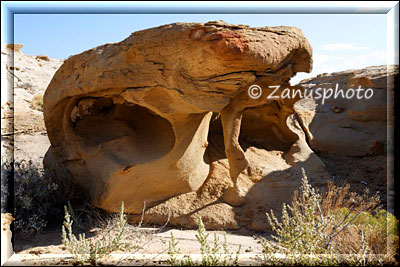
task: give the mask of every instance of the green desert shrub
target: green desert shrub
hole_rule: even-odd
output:
[[[384,211],[377,212],[379,206],[377,196],[369,196],[367,190],[361,196],[349,191],[349,186],[342,187],[332,186],[325,192],[321,194],[309,185],[307,177],[303,169],[303,177],[301,189],[296,193],[291,205],[283,204],[281,223],[271,210],[267,217],[274,233],[271,240],[260,238],[263,249],[263,264],[274,265],[336,265],[345,264],[358,265],[395,263],[394,253],[388,254],[384,248],[387,240],[393,240],[392,246],[396,247],[397,221],[394,216]],[[377,257],[373,254],[386,252],[385,255]]]
[[[100,260],[109,256],[114,252],[119,250],[124,251],[129,248],[129,244],[123,242],[122,239],[126,229],[127,223],[127,217],[124,211],[124,204],[122,201],[120,212],[114,223],[113,227],[104,233],[99,237],[90,239],[85,237],[84,233],[79,234],[77,238],[73,232],[73,220],[70,215],[74,213],[70,205],[64,207],[65,211],[65,220],[62,229],[62,243],[73,256],[76,264],[84,264],[89,263],[96,266]]]
[[[238,265],[238,258],[240,254],[241,247],[239,246],[238,250],[235,255],[235,257],[229,252],[227,243],[226,234],[224,237],[224,243],[221,244],[216,234],[214,234],[214,244],[212,245],[209,243],[208,238],[209,234],[206,230],[201,218],[199,216],[198,221],[198,227],[196,237],[198,243],[200,244],[201,262],[194,261],[190,256],[184,257],[183,259],[179,259],[180,249],[177,247],[178,243],[175,239],[174,235],[171,232],[171,239],[168,250],[169,258],[168,263],[172,266],[223,266]]]
[[[3,162],[1,167],[2,177],[2,183],[8,177],[13,177],[14,181],[13,187],[14,199],[14,230],[17,235],[20,234],[25,236],[35,234],[59,223],[63,213],[63,206],[66,200],[61,196],[63,195],[57,184],[52,181],[46,174],[46,173],[31,161],[22,160],[14,162]],[[12,190],[11,186],[6,190]]]

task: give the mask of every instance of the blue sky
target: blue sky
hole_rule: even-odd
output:
[[[314,70],[312,74],[299,74],[293,79],[298,80],[321,73],[358,68],[374,65],[392,64],[394,62],[387,62],[386,55],[387,40],[386,15],[378,14],[349,14],[345,15],[331,14],[308,14],[290,15],[268,14],[210,14],[204,15],[196,14],[101,14],[17,14],[14,17],[14,42],[24,44],[23,53],[31,55],[44,54],[54,58],[62,59],[102,44],[107,43],[119,42],[129,36],[132,32],[169,23],[180,22],[206,22],[212,20],[223,20],[229,23],[250,25],[254,27],[286,25],[300,28],[313,47]]]

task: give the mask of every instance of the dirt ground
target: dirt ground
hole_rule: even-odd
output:
[[[178,243],[177,246],[180,250],[181,256],[190,255],[195,259],[200,251],[200,245],[196,239],[196,230],[176,229],[165,227],[142,227],[138,229],[132,226],[129,226],[122,241],[131,244],[133,247],[127,251],[117,251],[109,258],[104,259],[103,263],[123,265],[143,265],[166,264],[169,257],[168,252],[168,248],[172,233]],[[9,266],[21,264],[26,265],[69,265],[73,263],[72,256],[61,243],[61,230],[53,230],[40,235],[35,236],[28,238],[16,238],[14,248],[17,255],[6,265]],[[270,238],[270,233],[261,233],[245,231],[235,231],[231,232],[219,231],[208,231],[209,235],[208,240],[212,247],[214,244],[214,234],[218,238],[220,245],[224,243],[225,236],[228,250],[234,257],[240,246],[240,262],[244,264],[253,262],[253,264],[259,262],[261,259],[262,246],[256,236],[262,236],[266,238]],[[86,233],[86,236],[95,239],[99,234],[98,229],[92,229]]]

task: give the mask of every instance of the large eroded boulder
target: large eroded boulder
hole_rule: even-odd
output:
[[[393,107],[394,91],[394,78],[399,72],[398,65],[373,66],[361,69],[349,70],[322,75],[301,81],[301,86],[310,89],[315,88],[334,89],[343,90],[346,94],[347,90],[361,88],[360,95],[347,98],[338,93],[336,99],[333,95],[322,104],[320,100],[303,100],[296,104],[299,108],[299,116],[305,120],[305,126],[309,139],[311,147],[314,151],[318,151],[330,154],[349,156],[385,155],[388,147],[394,146],[387,143],[388,130],[392,134],[394,125],[394,111]],[[366,89],[372,89],[369,94],[365,95]]]
[[[149,222],[162,223],[169,218],[172,224],[190,227],[195,226],[195,217],[200,214],[208,227],[221,228],[236,228],[243,226],[255,229],[264,229],[268,226],[264,213],[271,208],[281,209],[281,202],[289,201],[293,191],[301,182],[300,166],[305,168],[313,182],[322,182],[326,176],[323,164],[308,146],[303,129],[294,112],[294,99],[267,100],[270,85],[289,86],[289,80],[298,72],[310,72],[312,67],[312,49],[300,30],[293,27],[271,27],[253,28],[243,25],[231,25],[221,21],[205,23],[176,23],[136,32],[122,42],[100,46],[68,58],[56,73],[44,96],[44,117],[51,145],[45,159],[46,168],[63,171],[89,196],[93,204],[108,211],[117,212],[123,200],[127,211],[133,214],[141,214],[143,208],[147,210],[146,217]],[[255,84],[261,86],[263,95],[255,100],[248,95],[248,87]]]

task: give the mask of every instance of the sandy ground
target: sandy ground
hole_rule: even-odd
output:
[[[143,265],[166,264],[169,258],[168,248],[172,233],[178,243],[177,246],[180,250],[178,257],[183,257],[190,254],[193,259],[199,259],[200,245],[197,240],[195,230],[184,230],[169,228],[148,228],[144,227],[137,229],[132,226],[128,228],[123,241],[136,246],[128,251],[120,252],[115,252],[111,257],[104,259],[103,264],[109,263],[121,265]],[[20,238],[15,241],[15,254],[5,266],[26,265],[48,265],[46,264],[68,265],[74,262],[72,256],[61,243],[61,230],[53,230],[45,234],[30,238],[24,239]],[[261,258],[262,246],[256,236],[262,236],[269,238],[269,233],[256,233],[240,231],[229,232],[221,231],[209,231],[208,241],[212,247],[214,244],[214,234],[218,239],[222,246],[226,235],[227,248],[234,258],[240,246],[239,261],[242,264],[248,264],[259,265]],[[94,234],[89,231],[86,236],[93,238],[97,238]],[[221,253],[224,252],[221,245]]]

